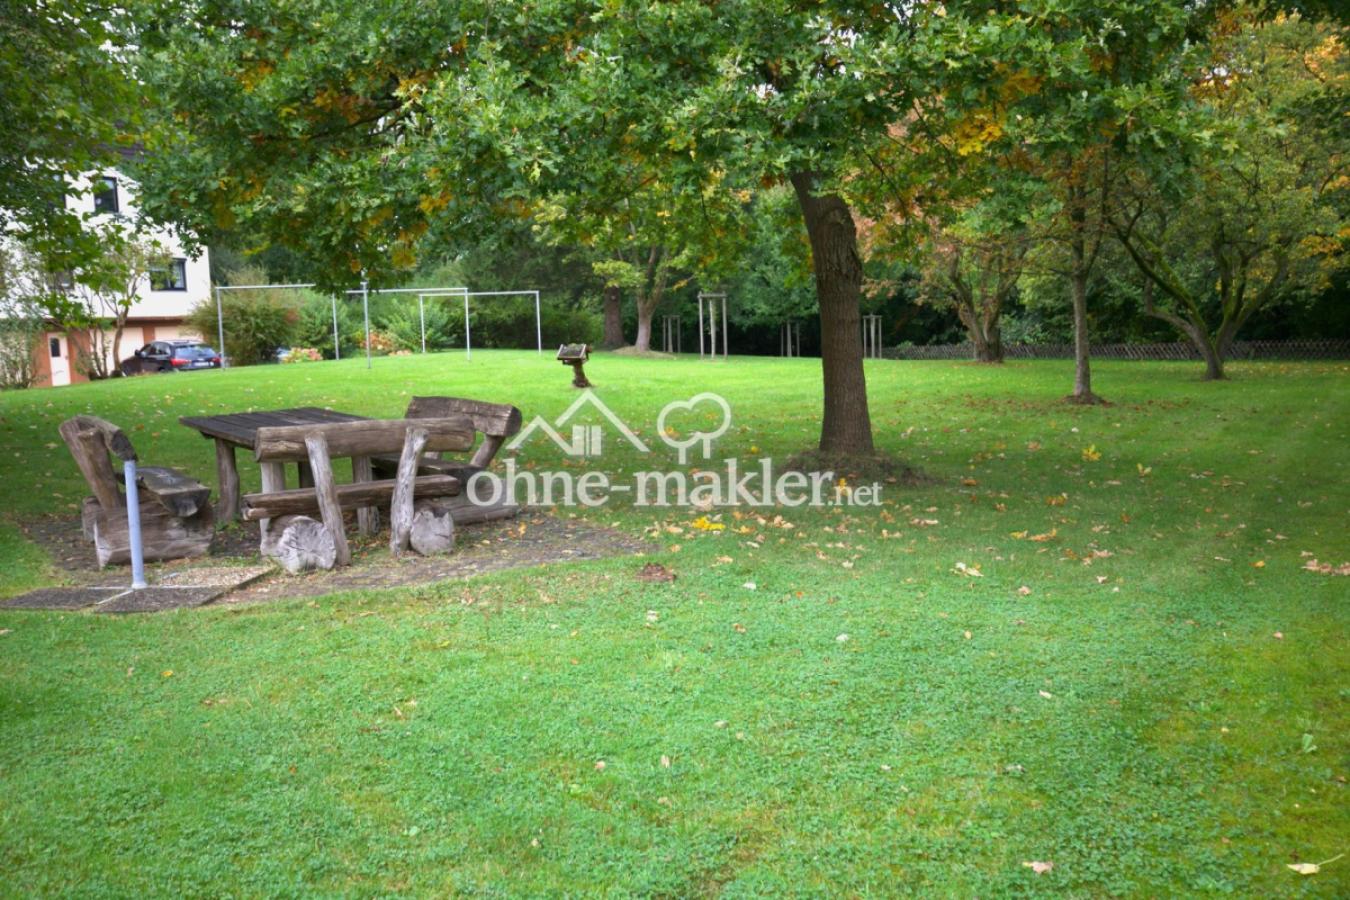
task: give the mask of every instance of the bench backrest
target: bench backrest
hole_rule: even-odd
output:
[[[427,431],[426,450],[467,450],[473,446],[475,433],[473,421],[467,415],[449,415],[434,418],[381,420],[377,419],[330,423],[264,427],[258,429],[254,449],[255,459],[261,462],[306,461],[309,457],[305,441],[307,437],[319,435],[325,439],[330,457],[365,457],[402,451],[409,428],[421,428]]]
[[[471,460],[471,465],[483,468],[487,468],[506,439],[517,433],[522,425],[522,412],[513,405],[492,403],[464,398],[436,396],[418,396],[412,398],[405,415],[407,419],[423,419],[457,415],[469,416],[475,430],[483,433],[484,439]]]
[[[138,457],[131,443],[119,428],[108,421],[93,416],[77,415],[63,422],[57,429],[69,449],[92,492],[104,509],[114,509],[126,505],[118,485],[117,477],[109,458],[110,453],[121,461],[134,460]]]

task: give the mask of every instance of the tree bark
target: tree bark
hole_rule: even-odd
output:
[[[649,251],[643,283],[636,293],[637,315],[637,333],[634,346],[638,351],[645,352],[650,350],[653,318],[663,296],[668,270],[665,265],[666,251],[664,247],[652,246]]]
[[[1204,380],[1221,380],[1225,378],[1223,366],[1227,348],[1221,337],[1211,342],[1208,336],[1205,323],[1194,316],[1188,319],[1170,310],[1156,306],[1154,299],[1155,282],[1150,270],[1144,269],[1145,279],[1142,289],[1143,303],[1145,314],[1168,323],[1178,330],[1195,348],[1205,363],[1206,369]],[[1136,255],[1137,262],[1141,259]]]
[[[858,251],[855,224],[845,200],[835,194],[815,195],[815,176],[809,172],[797,172],[791,176],[810,241],[820,314],[824,404],[819,448],[823,453],[845,455],[871,455],[874,451],[863,363],[859,297],[864,272]]]
[[[981,363],[1000,364],[1004,362],[1004,353],[1000,335],[994,328],[988,335],[982,334],[975,340],[976,361]],[[973,336],[979,332],[972,332]]]
[[[618,286],[609,286],[604,289],[603,302],[603,335],[600,347],[604,349],[615,349],[624,346],[624,338],[622,324],[621,292]]]
[[[1094,395],[1091,388],[1090,343],[1086,304],[1088,274],[1075,265],[1075,270],[1070,274],[1074,328],[1074,351],[1075,367],[1074,390],[1070,398],[1074,402],[1088,404],[1099,402],[1099,398]]]
[[[639,306],[638,313],[637,333],[634,345],[635,349],[644,352],[650,350],[651,328],[653,313],[651,309],[645,312]]]

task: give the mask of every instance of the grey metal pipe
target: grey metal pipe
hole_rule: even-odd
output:
[[[124,460],[124,474],[128,523],[128,536],[132,570],[132,589],[146,588],[147,584],[145,578],[138,489],[137,484],[137,465],[134,459]]]

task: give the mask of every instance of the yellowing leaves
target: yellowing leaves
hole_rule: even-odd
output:
[[[982,152],[988,145],[1004,134],[1001,113],[994,110],[975,110],[957,123],[953,130],[957,153],[962,156],[967,156]]]
[[[1102,455],[1097,449],[1093,443],[1081,451],[1081,457],[1084,462],[1095,462],[1100,460]]]

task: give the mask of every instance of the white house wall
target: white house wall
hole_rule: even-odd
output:
[[[185,259],[185,290],[151,291],[149,278],[143,279],[139,290],[140,298],[130,309],[130,319],[167,319],[182,320],[193,306],[211,296],[209,253],[204,247],[196,257],[188,255],[176,233],[168,227],[150,226],[145,236],[158,242],[170,257]],[[105,173],[117,179],[119,212],[115,216],[126,221],[129,228],[138,213],[135,182],[116,170]],[[67,196],[67,208],[83,214],[92,214],[94,203],[93,187],[96,178],[83,178]],[[93,215],[92,222],[107,222],[113,214]]]

